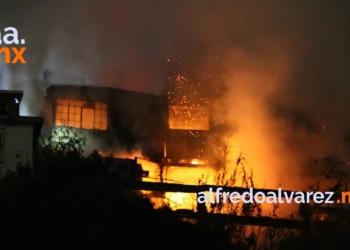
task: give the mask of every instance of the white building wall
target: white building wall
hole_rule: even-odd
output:
[[[4,176],[7,170],[16,171],[16,168],[19,162],[24,166],[29,162],[32,168],[33,156],[33,127],[29,125],[12,125],[4,126],[0,124],[0,128],[4,128],[4,162],[0,164],[0,176]]]

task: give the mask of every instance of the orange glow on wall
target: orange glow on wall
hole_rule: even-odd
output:
[[[90,109],[84,108],[82,110],[82,117],[84,117],[84,119],[82,119],[82,128],[85,129],[93,129],[94,127],[94,109]]]
[[[169,129],[194,130],[209,130],[209,109],[202,107],[190,107],[174,106],[170,106],[169,109]]]
[[[56,117],[55,122],[56,126],[67,126],[76,128],[91,129],[103,130],[107,130],[107,110],[108,106],[104,103],[90,103],[83,101],[71,100],[61,99],[57,99],[56,106]]]

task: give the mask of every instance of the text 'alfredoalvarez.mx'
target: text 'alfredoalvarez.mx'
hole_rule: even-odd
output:
[[[259,191],[254,194],[254,189],[250,187],[249,191],[243,192],[242,194],[238,192],[222,192],[223,188],[220,187],[213,191],[213,188],[209,188],[209,202],[213,204],[214,203],[225,203],[230,202],[236,204],[241,202],[246,203],[264,203],[264,202],[273,204],[280,203],[284,203],[284,199],[288,203],[310,203],[311,200],[318,204],[323,203],[350,203],[350,192],[342,192],[341,197],[334,202],[334,192],[330,191],[324,192],[283,192],[281,188],[278,188],[277,193],[272,191],[266,192]],[[201,204],[208,203],[208,197],[207,192],[202,191],[197,194],[197,202]]]

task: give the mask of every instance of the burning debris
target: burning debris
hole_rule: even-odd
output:
[[[208,67],[208,72],[201,70],[201,64],[196,65],[195,61],[182,59],[182,63],[178,63],[179,57],[176,61],[175,58],[172,63],[168,62],[169,78],[169,90],[167,96],[169,108],[169,123],[168,142],[169,156],[172,160],[172,165],[190,165],[197,166],[210,164],[219,154],[216,153],[222,138],[228,130],[225,130],[225,124],[222,117],[218,113],[218,108],[222,103],[222,97],[225,92],[225,88],[218,87],[221,85],[215,77],[219,64],[215,67]]]
[[[204,100],[200,95],[199,91],[193,90],[193,85],[190,86],[188,82],[184,75],[177,75],[174,81],[168,94],[169,108],[169,128],[172,129],[197,130],[209,130],[209,109],[208,107],[209,101]]]

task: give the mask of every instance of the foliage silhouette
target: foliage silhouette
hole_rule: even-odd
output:
[[[84,136],[68,128],[62,128],[51,138],[40,138],[39,144],[35,154],[34,172],[8,172],[0,181],[0,197],[1,201],[0,212],[2,216],[0,223],[0,246],[4,249],[71,249],[75,248],[120,249],[132,248],[139,249],[193,249],[197,247],[206,247],[226,249],[230,246],[229,238],[223,230],[199,227],[195,225],[177,220],[169,209],[155,210],[152,204],[147,198],[116,188],[115,179],[110,178],[97,150],[88,156],[83,158],[82,146],[86,143]]]

